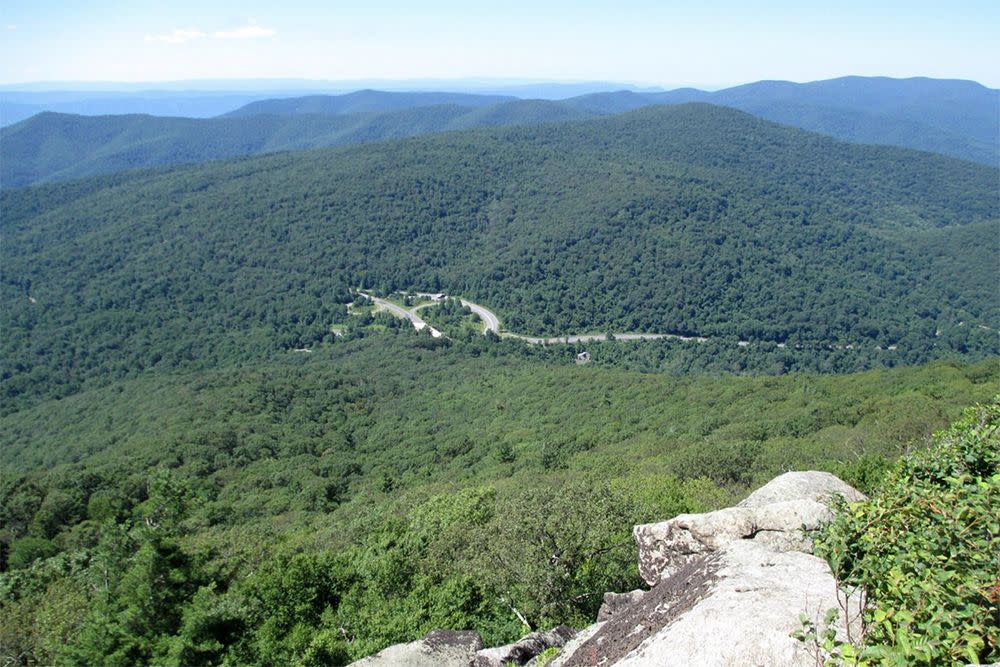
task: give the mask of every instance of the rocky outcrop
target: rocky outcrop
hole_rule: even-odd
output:
[[[613,605],[606,620],[586,630],[552,663],[552,667],[579,667],[610,664],[625,667],[718,666],[723,665],[800,666],[817,664],[810,647],[790,637],[801,626],[800,613],[819,620],[829,608],[839,608],[836,583],[825,561],[810,554],[810,533],[833,517],[828,503],[835,494],[855,502],[865,497],[832,475],[812,472],[783,474],[735,507],[700,515],[683,515],[669,521],[635,528],[641,574],[653,588],[630,603]]]
[[[774,503],[811,500],[825,503],[839,495],[849,502],[857,502],[866,500],[866,496],[831,473],[815,471],[785,472],[752,493],[736,506],[754,508],[761,507]]]
[[[818,664],[811,647],[790,637],[792,632],[801,628],[800,614],[805,613],[819,623],[829,608],[839,608],[837,585],[825,561],[811,554],[811,534],[832,518],[831,499],[838,495],[849,501],[862,501],[865,496],[832,475],[815,471],[784,474],[750,495],[737,506],[706,514],[682,515],[665,522],[634,527],[640,573],[652,589],[605,595],[597,623],[578,632],[561,626],[547,633],[533,633],[503,648],[483,649],[476,633],[432,633],[419,642],[392,647],[355,665],[367,667],[442,665],[446,667],[500,667],[507,664],[532,665],[537,655],[551,647],[564,647],[550,667],[618,666],[623,667],[721,666],[804,667]],[[842,618],[838,633],[847,634]]]
[[[672,576],[659,581],[641,600],[596,628],[588,640],[551,663],[554,667],[589,667],[597,664],[636,667],[736,666],[769,666],[815,665],[815,657],[808,646],[789,636],[800,627],[801,612],[819,620],[828,608],[837,607],[836,585],[824,560],[799,552],[776,552],[765,544],[750,540],[737,542],[691,561]]]
[[[512,644],[496,648],[484,649],[477,652],[472,663],[472,667],[505,667],[510,664],[519,665],[527,665],[531,660],[544,651],[553,647],[562,647],[577,634],[575,630],[566,626],[559,626],[548,632],[542,633],[538,632],[532,633]]]
[[[483,648],[483,641],[477,632],[460,631],[434,630],[419,641],[391,646],[376,654],[352,663],[350,667],[469,667],[478,651]]]
[[[639,573],[650,586],[672,575],[689,562],[737,540],[753,540],[767,544],[777,551],[795,551],[812,552],[811,534],[832,519],[829,502],[833,496],[840,495],[851,502],[865,498],[859,492],[829,473],[815,472],[791,472],[780,476],[756,491],[735,507],[704,514],[683,514],[665,522],[637,526],[632,530],[639,549]]]

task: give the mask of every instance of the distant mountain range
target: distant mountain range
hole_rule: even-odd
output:
[[[451,105],[476,108],[498,104],[516,99],[511,96],[484,95],[438,92],[399,93],[370,90],[363,90],[343,95],[316,95],[292,98],[267,100],[250,103],[225,115],[232,117],[242,117],[265,114],[282,115],[325,114],[336,115],[354,113],[395,111],[420,107]]]
[[[647,92],[663,92],[660,88],[639,88],[620,82],[579,82],[573,83],[531,82],[482,79],[394,81],[390,80],[340,81],[296,80],[265,80],[213,80],[124,84],[115,82],[24,84],[16,86],[0,86],[0,127],[6,127],[45,111],[85,115],[117,115],[136,114],[206,118],[225,114],[256,101],[296,97],[337,96],[361,90],[376,90],[394,92],[433,91],[428,95],[452,94],[500,98],[541,99],[562,99],[587,94],[625,89]]]
[[[92,116],[43,113],[0,131],[0,186],[7,188],[113,172],[271,152],[308,149],[479,127],[564,122],[620,113],[648,106],[698,101],[739,109],[759,117],[857,143],[886,144],[938,153],[992,166],[1000,166],[1000,92],[969,81],[848,77],[804,84],[765,81],[714,92],[686,88],[662,93],[626,91],[594,93],[561,100],[523,100],[508,96],[429,92],[408,93],[365,90],[343,95],[315,95],[254,101],[212,119],[170,118],[140,115]]]

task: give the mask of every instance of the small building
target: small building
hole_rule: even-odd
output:
[[[576,354],[576,364],[583,364],[587,363],[591,360],[591,356],[588,351],[584,351]]]

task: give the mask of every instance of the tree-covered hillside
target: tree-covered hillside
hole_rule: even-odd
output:
[[[900,79],[851,76],[807,83],[781,81],[761,81],[712,92],[687,88],[660,93],[637,93],[626,91],[593,94],[567,100],[568,104],[594,112],[617,113],[654,104],[677,104],[698,101],[735,108],[765,119],[821,133],[852,142],[891,145],[939,153],[992,166],[1000,166],[1000,92],[972,81],[919,78]]]
[[[3,192],[3,381],[6,407],[39,395],[70,394],[91,377],[120,377],[149,367],[215,366],[329,339],[331,323],[346,322],[350,288],[443,290],[495,308],[509,331],[558,335],[586,331],[654,331],[786,344],[793,349],[837,346],[867,349],[896,347],[881,363],[915,363],[943,356],[996,354],[998,316],[993,249],[997,228],[996,169],[898,149],[856,146],[768,123],[735,111],[704,105],[650,108],[612,118],[558,125],[453,134],[351,148],[246,159],[149,174]]]
[[[493,104],[485,109],[453,105],[435,105],[380,112],[249,115],[204,119],[143,116],[79,116],[49,113],[40,114],[18,125],[0,130],[0,185],[10,188],[128,170],[200,162],[249,155],[325,147],[408,137],[459,129],[582,119],[593,115],[555,103],[518,101]]]
[[[436,627],[477,629],[491,642],[505,642],[525,632],[514,608],[534,627],[591,623],[604,590],[629,590],[638,584],[629,532],[632,524],[726,505],[750,486],[789,468],[831,469],[867,490],[899,452],[921,447],[966,405],[993,396],[1000,387],[998,363],[944,364],[844,376],[728,377],[650,375],[562,362],[545,350],[479,338],[450,344],[401,328],[378,335],[356,336],[313,354],[289,353],[265,363],[203,372],[150,374],[37,405],[0,419],[0,656],[14,664],[343,664],[394,642],[413,639]]]

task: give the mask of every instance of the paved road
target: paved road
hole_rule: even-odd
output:
[[[484,335],[486,331],[491,331],[498,334],[500,329],[500,321],[496,314],[482,306],[464,299],[459,299],[463,307],[467,307],[481,319],[485,326]],[[434,305],[442,301],[448,297],[441,293],[423,293],[417,292],[414,296],[431,299],[431,302],[422,304],[414,308],[414,311]]]
[[[418,331],[427,328],[433,337],[438,338],[444,336],[441,332],[432,327],[421,318],[414,312],[388,301],[363,292],[359,292],[360,295],[364,296],[374,302],[378,310],[386,310],[399,317],[409,320]]]
[[[607,340],[607,334],[589,334],[552,337],[534,337],[515,334],[505,334],[506,337],[516,338],[532,344],[540,344],[583,343]],[[691,337],[674,334],[639,333],[612,333],[614,340],[621,340],[625,341],[642,340],[673,339],[685,341],[703,342],[709,340],[704,337]]]
[[[491,331],[498,334],[500,329],[500,319],[492,312],[484,307],[464,299],[459,299],[462,305],[469,308],[474,313],[482,320],[485,326],[485,331]]]
[[[447,298],[445,294],[415,293],[415,296],[432,299],[431,303],[423,303],[411,309],[407,309],[385,300],[364,292],[358,293],[372,300],[378,309],[386,310],[399,317],[408,319],[418,331],[427,328],[434,337],[443,337],[442,333],[432,327],[417,315],[416,311],[433,305]],[[531,344],[547,344],[581,343],[606,340],[606,334],[583,334],[553,337],[536,337],[504,332],[503,337],[515,338]],[[485,307],[465,299],[459,299],[463,306],[467,307],[483,321],[485,327],[484,334],[489,331],[500,335],[500,321],[497,315]],[[668,338],[685,341],[703,342],[709,339],[702,337],[690,337],[673,334],[641,333],[611,333],[615,340],[651,340]]]
[[[553,337],[535,337],[511,333],[505,333],[505,337],[516,338],[532,344],[550,344],[588,342],[603,340],[607,338],[606,334],[587,334]],[[668,338],[686,341],[704,342],[709,339],[702,337],[690,337],[673,334],[641,333],[612,333],[613,337],[617,340],[651,340]],[[484,307],[464,299],[460,299],[462,305],[467,307],[483,320],[487,331],[492,331],[499,334],[500,322],[496,314]]]
[[[464,299],[460,299],[461,304],[467,307],[481,319],[485,326],[484,334],[489,331],[507,338],[514,338],[530,344],[537,344],[549,345],[571,343],[583,343],[606,340],[608,334],[584,334],[548,337],[537,337],[507,332],[500,334],[500,321],[496,314],[482,306]],[[417,330],[428,329],[433,337],[440,338],[445,334],[435,329],[416,314],[417,310],[433,305],[447,297],[443,294],[415,293],[416,296],[432,299],[432,303],[425,303],[408,310],[384,299],[359,291],[358,293],[374,302],[379,310],[386,310],[399,317],[408,319]],[[687,342],[704,342],[710,340],[707,337],[660,333],[611,333],[615,340],[626,341],[672,339]],[[739,347],[747,347],[753,343],[747,341],[738,341]],[[853,345],[843,346],[829,346],[838,349],[853,349]],[[898,348],[893,345],[884,349],[894,351]],[[776,347],[785,348],[786,343],[778,343]],[[797,350],[803,346],[796,345]]]

